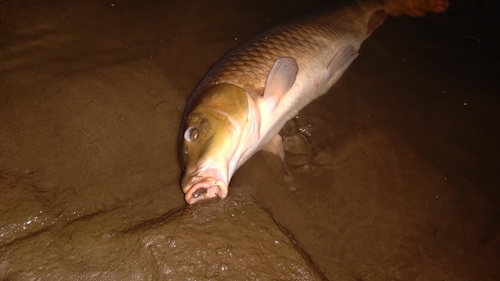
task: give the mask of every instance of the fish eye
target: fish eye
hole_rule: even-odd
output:
[[[199,133],[198,128],[194,127],[189,127],[185,132],[184,134],[184,138],[185,140],[190,142],[195,141],[198,137]]]

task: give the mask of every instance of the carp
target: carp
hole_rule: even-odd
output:
[[[262,149],[276,153],[284,159],[280,130],[286,122],[298,114],[299,110],[329,90],[338,80],[357,56],[362,42],[390,15],[424,16],[427,12],[444,12],[449,6],[448,0],[354,0],[337,3],[331,7],[275,27],[258,35],[229,52],[218,61],[201,80],[188,99],[180,127],[179,142],[180,161],[184,172],[181,182],[186,202],[192,204],[200,200],[216,197],[225,198],[228,193],[228,185],[235,171],[253,155]]]

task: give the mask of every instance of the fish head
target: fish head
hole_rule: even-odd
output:
[[[184,170],[184,174],[181,181],[182,189],[185,194],[186,203],[192,204],[200,200],[217,197],[226,198],[228,191],[228,185],[240,156],[236,155],[243,131],[248,120],[248,99],[246,91],[239,87],[228,84],[216,84],[200,94],[193,106],[189,108],[180,133],[180,148],[181,160]]]

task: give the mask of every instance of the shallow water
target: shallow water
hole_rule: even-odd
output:
[[[0,3],[0,140],[0,279],[5,280],[97,279],[110,280],[121,278],[158,280],[173,278],[169,266],[197,281],[238,276],[243,280],[273,278],[268,275],[246,275],[256,271],[242,268],[233,276],[238,264],[177,262],[188,257],[200,257],[227,244],[243,246],[232,252],[247,253],[256,266],[284,264],[294,260],[311,273],[310,280],[322,279],[314,264],[331,280],[499,280],[500,167],[499,60],[496,51],[500,42],[492,12],[498,5],[491,1],[454,1],[449,12],[424,18],[390,18],[363,44],[360,55],[328,94],[307,106],[287,129],[287,164],[294,178],[285,180],[279,158],[260,152],[239,170],[232,181],[228,201],[218,201],[186,209],[179,183],[181,173],[177,155],[177,132],[186,98],[209,67],[228,50],[264,29],[303,14],[315,7],[314,2],[194,1],[53,1],[41,3],[33,1],[4,1]],[[243,202],[269,210],[272,218],[253,208],[241,219],[229,224],[225,207]],[[172,236],[202,243],[186,245],[193,255],[159,258],[171,248]],[[288,241],[278,254],[247,250],[271,237]],[[188,219],[178,221],[180,211],[190,215],[198,226],[189,226]],[[293,234],[286,240],[287,231],[281,233],[273,218]],[[248,224],[261,223],[250,236]],[[205,209],[203,218],[193,215]],[[306,279],[290,274],[290,280]],[[217,256],[226,258],[227,251]]]

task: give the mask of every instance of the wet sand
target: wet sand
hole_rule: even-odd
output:
[[[179,183],[181,172],[177,156],[177,135],[185,100],[209,67],[228,50],[264,29],[301,15],[317,5],[312,2],[234,2],[172,1],[165,3],[150,1],[67,1],[63,2],[6,1],[0,2],[0,193],[0,279],[5,280],[101,279],[111,280],[128,275],[131,280],[168,280],[168,263],[145,250],[154,243],[160,253],[172,245],[172,236],[206,239],[233,227],[223,219],[225,201],[213,201],[213,215],[199,219],[197,228],[177,220],[180,211],[192,214],[209,207],[186,207]],[[268,229],[286,228],[292,235],[289,251],[303,256],[305,269],[318,267],[329,280],[498,280],[500,276],[500,118],[498,34],[493,31],[498,22],[492,14],[498,4],[491,2],[454,1],[449,12],[424,18],[390,18],[363,44],[360,55],[328,94],[310,104],[286,130],[288,148],[287,161],[294,181],[286,180],[278,158],[263,152],[256,155],[236,173],[230,188],[229,202],[243,201],[266,208],[272,216],[265,218],[257,211],[233,223],[249,225],[254,217]],[[243,235],[232,237],[246,247],[269,238],[256,233],[254,242]],[[261,264],[275,264],[266,255],[250,254]],[[195,280],[217,280],[225,275],[203,274]],[[241,269],[241,280],[253,280],[248,270]],[[129,229],[139,229],[137,236],[123,236]],[[165,223],[164,236],[157,229]],[[319,273],[307,280],[322,279]]]

